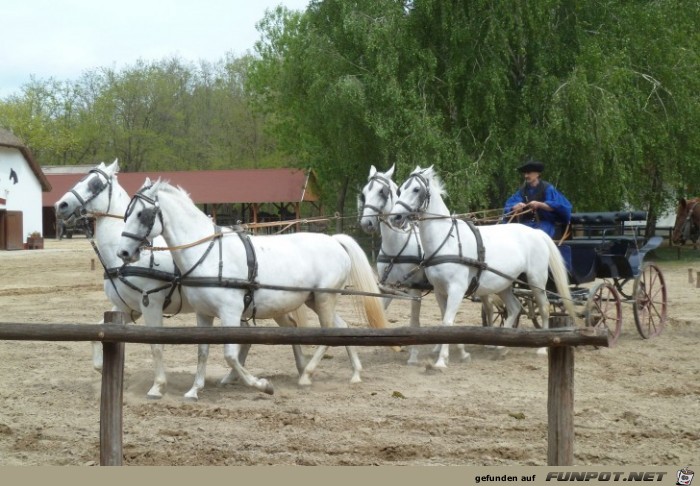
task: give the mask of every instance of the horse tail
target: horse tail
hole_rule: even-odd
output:
[[[337,242],[341,244],[351,259],[351,277],[354,284],[360,291],[370,293],[377,294],[377,296],[363,296],[362,299],[365,315],[370,327],[375,328],[385,328],[389,326],[384,312],[384,308],[377,283],[376,277],[367,256],[357,242],[350,236],[343,234],[337,234],[332,236]]]
[[[563,257],[559,249],[551,238],[546,233],[542,232],[549,250],[549,266],[557,291],[563,302],[564,308],[574,320],[577,316],[573,303],[569,287],[568,274]]]

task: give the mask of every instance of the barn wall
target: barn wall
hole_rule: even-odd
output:
[[[5,147],[0,147],[0,198],[6,199],[5,209],[9,211],[23,211],[23,230],[22,241],[26,243],[27,235],[35,231],[43,234],[42,221],[42,190],[39,182],[21,152],[17,149]],[[17,183],[10,179],[11,169],[17,174]]]

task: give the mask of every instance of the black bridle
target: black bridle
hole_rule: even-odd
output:
[[[162,213],[159,205],[157,195],[153,199],[142,193],[153,186],[147,186],[140,189],[132,198],[126,210],[124,217],[125,223],[135,209],[138,199],[153,206],[145,208],[137,215],[141,224],[147,228],[146,232],[143,236],[124,231],[121,234],[122,236],[136,240],[140,243],[139,248],[151,245],[148,237],[153,229],[157,217],[162,227],[164,226]]]
[[[80,204],[80,214],[78,214],[76,209],[76,216],[85,217],[89,211],[86,205],[97,197],[107,188],[109,189],[108,198],[108,205],[106,213],[108,213],[111,206],[111,203],[113,188],[112,178],[102,170],[98,168],[94,168],[89,171],[88,176],[84,177],[81,182],[90,179],[87,185],[91,195],[84,199],[81,194],[77,192],[73,187],[70,191],[78,201]],[[100,177],[100,175],[106,179],[104,183]]]
[[[393,203],[393,194],[389,180],[382,176],[374,175],[369,180],[369,185],[368,189],[371,190],[374,182],[376,182],[382,186],[380,193],[383,198],[384,205],[386,206],[386,202],[391,198]],[[360,220],[364,215],[365,208],[375,211],[377,218],[383,212],[382,208],[372,205],[367,203],[364,194],[360,194],[361,204],[359,214]]]
[[[423,172],[417,172],[410,175],[404,185],[405,185],[412,179],[417,179],[422,186],[421,190],[422,194],[419,195],[417,207],[413,208],[399,199],[396,204],[405,208],[411,215],[415,216],[415,214],[426,209],[430,201],[430,186],[428,180],[423,176]],[[400,196],[400,187],[396,194]]]

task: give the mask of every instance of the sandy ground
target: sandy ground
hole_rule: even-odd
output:
[[[212,346],[206,384],[197,403],[182,400],[192,383],[196,362],[195,345],[166,346],[165,359],[170,383],[164,399],[155,402],[145,397],[153,378],[149,345],[126,345],[124,428],[125,465],[547,465],[547,359],[526,348],[513,348],[505,359],[495,360],[493,351],[470,345],[472,363],[459,363],[454,349],[450,366],[444,371],[430,370],[430,346],[425,349],[421,366],[406,366],[407,353],[378,347],[358,348],[364,368],[362,384],[349,385],[350,364],[343,348],[333,348],[316,373],[313,387],[304,390],[297,385],[291,349],[280,346],[254,346],[246,363],[253,373],[271,380],[277,390],[272,397],[239,385],[218,385],[227,371],[221,346]],[[700,289],[688,283],[688,263],[669,262],[661,264],[669,291],[669,323],[661,336],[643,341],[635,328],[631,304],[623,303],[623,335],[614,349],[581,349],[576,352],[575,391],[575,464],[580,465],[686,465],[700,457],[700,365],[696,347],[700,341]],[[90,342],[0,341],[0,465],[94,465],[99,463],[99,407],[101,375],[92,369]],[[0,321],[16,323],[97,323],[109,305],[103,292],[101,268],[91,270],[92,248],[83,237],[68,240],[47,240],[45,250],[0,252]],[[465,325],[480,325],[479,305],[465,300],[458,318]],[[387,310],[392,327],[408,323],[408,305],[398,302]],[[440,315],[432,295],[424,297],[423,324],[438,324]],[[354,325],[362,325],[352,303],[341,298],[341,313]],[[171,318],[166,325],[195,325],[192,314]],[[262,320],[257,325],[274,325]]]

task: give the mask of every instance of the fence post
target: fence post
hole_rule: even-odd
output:
[[[573,466],[573,458],[574,428],[573,424],[574,406],[574,348],[570,346],[548,348],[548,431],[548,448],[547,461],[549,466]],[[568,319],[554,317],[549,320],[549,327],[563,327]]]
[[[123,451],[122,447],[123,427],[122,417],[123,407],[123,386],[125,343],[121,342],[103,342],[103,363],[100,412],[100,466],[121,466],[123,462]],[[126,316],[123,312],[107,311],[104,315],[104,322],[108,325],[117,325],[124,326],[126,322]]]

